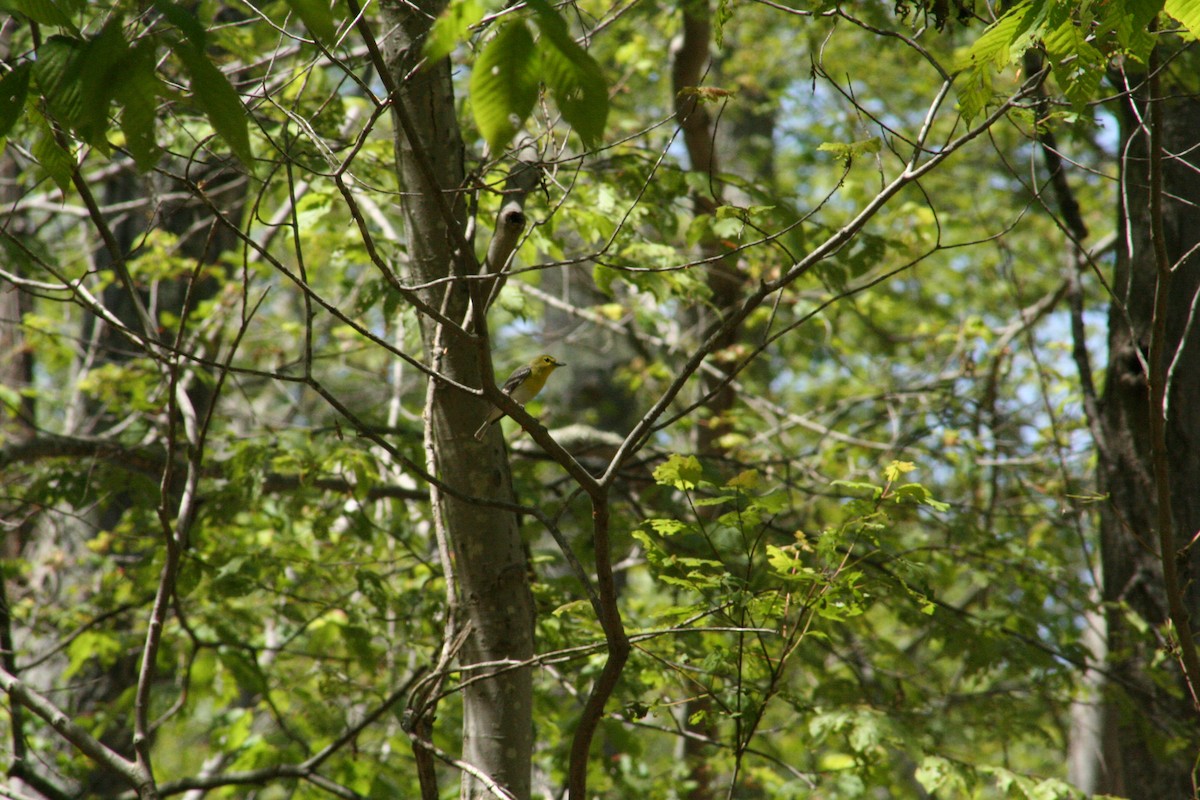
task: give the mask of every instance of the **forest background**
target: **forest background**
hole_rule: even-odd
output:
[[[1200,0],[843,3],[707,0],[178,2],[0,1],[0,312],[0,670],[5,798],[36,798],[947,798],[1200,797],[1197,535],[1200,530],[1200,206]],[[566,363],[526,409],[499,393],[496,381],[543,351]],[[479,444],[471,437],[492,402],[510,414]]]

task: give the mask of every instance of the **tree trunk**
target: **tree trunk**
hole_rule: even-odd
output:
[[[427,408],[438,474],[449,491],[441,492],[434,513],[439,515],[453,545],[461,599],[471,631],[459,656],[465,670],[474,663],[528,660],[533,654],[534,609],[520,534],[515,516],[488,506],[487,501],[514,503],[511,476],[501,437],[494,432],[480,445],[471,436],[486,412],[486,403],[438,382]],[[419,285],[476,272],[479,268],[464,238],[466,229],[465,174],[462,140],[457,121],[448,59],[414,72],[426,32],[445,3],[438,0],[411,5],[395,1],[382,4],[385,29],[390,32],[383,49],[395,91],[396,153],[408,250],[407,281]],[[518,798],[529,798],[532,749],[532,676],[530,668],[510,669],[464,687],[464,758]],[[482,385],[478,347],[459,331],[426,316],[421,319],[421,332],[428,363],[444,376],[465,386]],[[421,300],[455,320],[463,320],[470,302],[465,282],[449,282],[421,291]],[[463,798],[491,796],[483,782],[464,772],[462,788]],[[481,672],[467,669],[463,678],[477,678]]]
[[[1155,409],[1148,390],[1147,367],[1150,363],[1158,273],[1154,249],[1149,136],[1150,110],[1145,91],[1139,90],[1122,108],[1120,242],[1109,321],[1109,360],[1101,415],[1107,455],[1099,467],[1099,482],[1108,499],[1100,514],[1101,540],[1112,686],[1106,700],[1100,792],[1133,797],[1191,797],[1195,791],[1192,774],[1200,732],[1197,714],[1179,671],[1179,643],[1163,658],[1170,597],[1162,565],[1151,422]],[[1200,241],[1200,152],[1196,148],[1196,131],[1200,129],[1200,100],[1171,78],[1192,75],[1198,60],[1186,52],[1170,63],[1162,78],[1160,131],[1163,157],[1161,227],[1167,259],[1173,267],[1162,332],[1170,383],[1166,406],[1166,457],[1174,542],[1185,608],[1197,619],[1197,589],[1187,578],[1196,571],[1198,550],[1189,546],[1200,526],[1200,330],[1190,321],[1200,282],[1200,255],[1193,250]],[[1146,634],[1131,624],[1131,612],[1151,626]]]

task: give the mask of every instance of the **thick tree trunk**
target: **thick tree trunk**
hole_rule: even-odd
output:
[[[459,656],[464,668],[477,663],[527,660],[532,656],[534,609],[519,530],[514,515],[485,505],[488,500],[513,503],[512,478],[500,436],[494,433],[481,445],[471,436],[485,412],[485,403],[441,384],[435,386],[428,409],[439,478],[453,491],[441,493],[437,509],[454,547],[461,599],[471,631]],[[386,31],[384,53],[395,88],[396,151],[408,250],[407,282],[422,285],[479,269],[466,241],[465,173],[462,141],[456,118],[449,61],[428,65],[414,73],[424,36],[444,3],[427,1],[413,5],[395,1],[382,4]],[[464,687],[464,758],[518,798],[529,797],[532,748],[532,676],[530,668],[509,669]],[[424,316],[420,326],[428,361],[440,374],[469,387],[482,385],[477,347],[460,333]],[[466,283],[452,281],[421,292],[421,299],[453,320],[463,320],[470,302]],[[464,772],[462,791],[463,798],[490,796],[483,782]],[[463,678],[479,678],[480,670],[468,670]],[[455,494],[480,499],[470,503]]]
[[[1121,213],[1118,228],[1122,235],[1113,287],[1115,294],[1109,317],[1109,358],[1102,412],[1107,457],[1101,462],[1099,480],[1108,500],[1101,512],[1102,553],[1112,682],[1105,707],[1104,746],[1099,791],[1126,797],[1191,797],[1200,721],[1180,675],[1178,649],[1163,658],[1169,607],[1161,556],[1151,422],[1154,413],[1147,382],[1158,275],[1154,250],[1149,135],[1150,110],[1141,91],[1122,110]],[[1166,450],[1175,554],[1185,606],[1194,624],[1199,620],[1196,588],[1187,576],[1196,574],[1198,549],[1189,546],[1200,527],[1200,328],[1192,321],[1200,277],[1200,197],[1200,151],[1195,147],[1200,123],[1200,99],[1171,81],[1172,75],[1193,74],[1197,60],[1184,54],[1163,73],[1161,142],[1163,155],[1162,240],[1172,270],[1163,331],[1164,355],[1170,381],[1166,417]],[[1132,613],[1151,625],[1146,634],[1130,623]]]

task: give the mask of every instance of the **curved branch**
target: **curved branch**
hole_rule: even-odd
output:
[[[597,582],[601,606],[599,620],[604,631],[608,653],[608,658],[588,697],[572,742],[568,772],[568,790],[570,798],[586,798],[587,770],[590,747],[595,731],[603,717],[605,705],[612,695],[630,652],[630,643],[621,621],[612,569],[609,534],[609,510],[606,491],[593,498],[593,532],[595,547]]]

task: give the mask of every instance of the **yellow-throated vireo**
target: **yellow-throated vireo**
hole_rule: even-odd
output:
[[[501,387],[501,391],[522,406],[537,395],[541,390],[550,374],[557,368],[566,365],[549,355],[542,354],[529,363],[518,368],[510,375]],[[482,442],[489,427],[506,415],[501,409],[493,406],[482,424],[474,435],[476,441]]]

